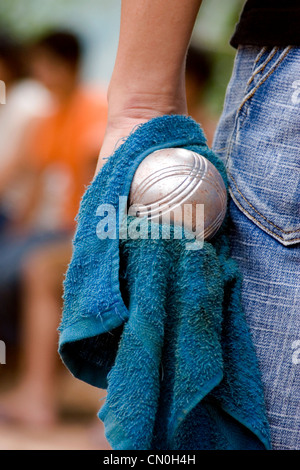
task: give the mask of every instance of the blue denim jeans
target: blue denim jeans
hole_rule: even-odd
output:
[[[229,177],[232,256],[238,261],[243,277],[242,302],[256,350],[263,381],[273,449],[300,449],[300,147],[300,47],[277,48],[243,46],[238,49],[230,82],[227,91],[222,115],[214,138],[213,149],[226,164]]]

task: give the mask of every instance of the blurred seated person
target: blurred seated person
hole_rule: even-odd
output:
[[[32,181],[32,176],[25,164],[21,169],[21,163],[24,158],[24,144],[31,129],[39,118],[47,115],[51,109],[52,101],[50,92],[38,81],[29,76],[24,58],[24,49],[18,40],[11,34],[1,28],[0,39],[0,79],[2,79],[0,113],[0,247],[2,243],[2,236],[5,232],[7,238],[17,230],[15,225],[23,210]],[[15,358],[13,347],[17,339],[15,324],[18,319],[18,298],[15,289],[1,287],[1,293],[0,312],[1,336],[6,343],[12,363]]]
[[[57,420],[56,388],[57,344],[57,330],[61,313],[61,300],[63,276],[71,256],[71,246],[75,225],[74,219],[78,211],[81,198],[87,185],[93,176],[106,125],[107,111],[106,96],[100,91],[87,89],[81,85],[79,77],[80,70],[81,48],[77,37],[70,32],[58,31],[43,36],[30,47],[30,59],[33,77],[41,82],[51,93],[54,99],[54,109],[50,115],[42,119],[30,132],[23,163],[34,174],[34,180],[20,224],[21,228],[16,239],[5,239],[0,248],[0,283],[7,282],[15,275],[20,276],[22,288],[22,316],[20,346],[20,381],[16,388],[0,398],[0,417],[36,426],[48,426]],[[6,270],[5,276],[1,275]]]
[[[218,118],[219,117],[214,116],[205,99],[207,88],[212,77],[212,66],[211,55],[204,50],[198,47],[194,44],[191,44],[188,50],[186,62],[186,73],[185,77],[186,85],[186,92],[188,112],[191,117],[201,124],[205,133],[209,146],[211,146]]]
[[[19,41],[9,34],[2,32],[0,36],[0,80],[4,81],[3,95],[0,107],[0,231],[6,226],[5,222],[13,221],[17,217],[22,207],[22,198],[29,184],[27,174],[18,171],[23,154],[20,150],[24,143],[27,133],[36,120],[46,115],[50,111],[52,102],[50,93],[41,83],[28,76],[24,62],[23,49]]]

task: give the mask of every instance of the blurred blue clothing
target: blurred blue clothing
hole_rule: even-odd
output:
[[[19,344],[19,329],[20,311],[22,308],[22,264],[26,258],[28,256],[37,249],[48,246],[50,244],[71,239],[70,233],[66,231],[51,231],[23,233],[14,233],[10,228],[10,222],[8,218],[0,216],[0,327],[1,339],[5,341],[6,345],[14,347]]]
[[[3,286],[7,287],[17,281],[20,276],[22,264],[25,258],[31,254],[35,250],[45,245],[46,246],[50,243],[70,239],[71,236],[69,231],[35,231],[23,234],[17,233],[11,233],[7,231],[0,236],[0,293]]]

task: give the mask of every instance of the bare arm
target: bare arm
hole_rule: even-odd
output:
[[[97,170],[101,168],[104,158],[112,153],[119,139],[128,135],[134,126],[155,117],[166,114],[187,114],[187,109],[185,91],[185,59],[195,21],[201,4],[201,0],[122,0],[120,33],[118,50],[114,69],[108,90],[108,120],[106,132],[98,163]]]

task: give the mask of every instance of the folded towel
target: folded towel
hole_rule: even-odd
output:
[[[119,208],[120,196],[128,197],[133,176],[140,162],[150,153],[161,148],[182,147],[198,152],[211,161],[220,172],[226,184],[226,174],[222,163],[208,147],[201,127],[190,118],[182,116],[163,116],[152,120],[136,128],[109,158],[84,194],[78,215],[73,254],[64,283],[64,309],[60,327],[59,350],[62,359],[74,376],[95,386],[108,389],[106,400],[99,413],[99,418],[104,422],[107,438],[113,449],[126,450],[270,449],[270,444],[262,388],[255,354],[240,303],[240,291],[241,279],[236,265],[230,257],[230,249],[227,233],[228,215],[216,236],[197,250],[186,249],[187,240],[178,234],[179,227],[159,226],[160,239],[151,239],[151,224],[146,220],[127,217],[121,222],[124,208]],[[119,231],[124,229],[123,221],[126,227],[138,220],[143,238],[119,237]],[[99,221],[104,220],[112,206],[111,218],[116,221],[116,230],[108,228],[107,238],[99,237]],[[98,207],[106,208],[107,212],[100,212]],[[171,237],[163,236],[168,229]]]

